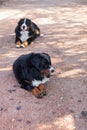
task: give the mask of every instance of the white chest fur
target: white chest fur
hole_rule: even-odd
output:
[[[26,41],[29,37],[29,32],[27,31],[21,31],[20,34],[21,32],[21,37],[20,38],[22,42]]]
[[[38,80],[34,80],[32,81],[32,85],[37,87],[41,84],[43,84],[47,82],[48,81],[50,81],[48,80],[50,79],[45,77],[42,81]]]

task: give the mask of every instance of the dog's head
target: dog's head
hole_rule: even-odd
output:
[[[31,58],[31,64],[39,73],[40,71],[41,76],[44,77],[49,77],[54,74],[54,69],[51,64],[51,60],[49,55],[45,53],[35,53],[37,54],[33,54]]]
[[[22,19],[20,19],[19,23],[18,21],[18,26],[21,31],[30,31],[31,28],[33,28],[33,25],[30,19],[24,18]]]

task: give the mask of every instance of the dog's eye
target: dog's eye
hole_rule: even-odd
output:
[[[49,68],[48,64],[45,64],[44,68],[45,66],[45,69]]]

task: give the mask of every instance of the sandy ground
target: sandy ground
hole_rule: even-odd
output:
[[[87,4],[86,0],[84,0],[81,3],[80,0],[37,0],[10,0],[3,3],[0,7],[0,130],[87,130]],[[32,95],[32,93],[26,91],[20,88],[20,86],[17,82],[14,76],[12,69],[12,65],[16,58],[22,54],[30,53],[31,52],[44,52],[48,53],[51,57],[53,65],[55,69],[55,73],[49,82],[45,85],[47,90],[47,96],[41,99],[38,99]],[[40,27],[41,31],[44,35],[43,37],[40,37],[36,40],[29,46],[23,49],[21,48],[19,49],[15,48],[15,43],[14,45],[15,37],[14,30],[17,23],[21,17],[26,17],[30,19],[34,22]]]

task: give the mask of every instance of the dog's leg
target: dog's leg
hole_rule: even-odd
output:
[[[15,39],[15,43],[17,48],[20,48],[21,46],[21,41],[20,40],[16,35]]]
[[[24,42],[23,43],[21,46],[23,48],[27,47],[31,42],[30,38],[29,38]]]
[[[44,96],[46,96],[47,95],[45,86],[42,84],[40,84],[38,88],[43,95]]]
[[[28,42],[26,40],[25,43],[24,41],[22,45],[21,43],[21,47],[24,48],[28,46]]]
[[[37,29],[35,29],[35,32],[38,37],[40,35],[40,31]]]
[[[40,36],[40,30],[38,26],[34,23],[32,23],[33,27],[32,29],[33,31],[36,35],[37,36],[35,37]]]
[[[21,47],[21,42],[19,41],[16,42],[16,47],[19,48]]]
[[[42,98],[43,96],[43,95],[40,90],[36,87],[33,89],[32,88],[32,93],[38,98]]]

